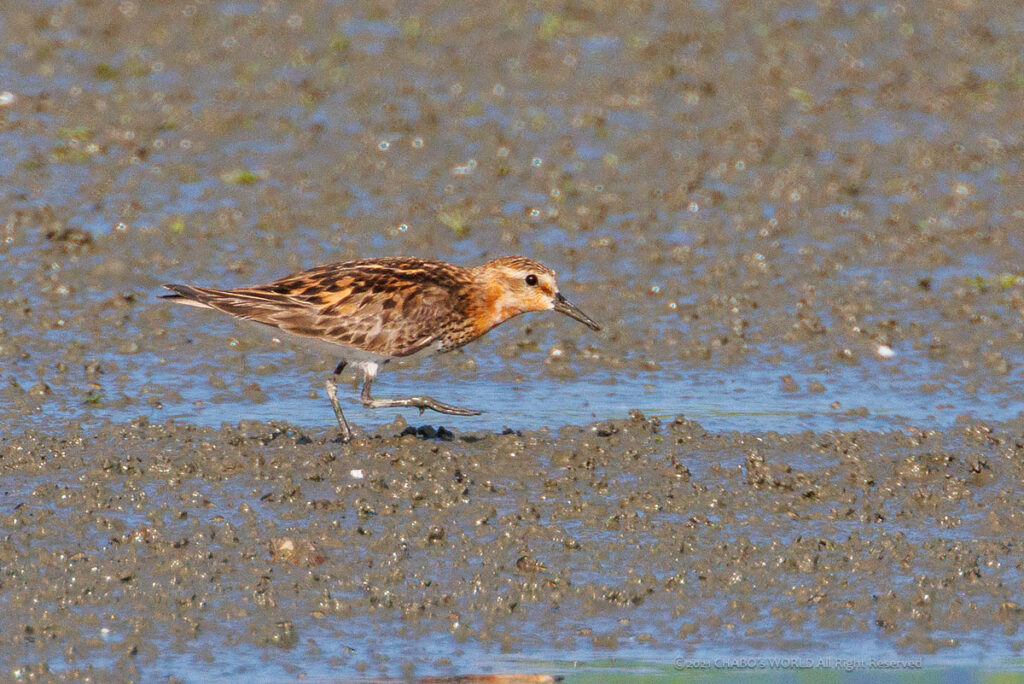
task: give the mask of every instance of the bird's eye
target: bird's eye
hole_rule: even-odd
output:
[[[530,274],[525,277],[525,281],[528,286],[535,286],[538,284],[538,280],[537,276],[533,274]]]

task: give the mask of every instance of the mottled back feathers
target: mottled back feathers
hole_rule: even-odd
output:
[[[467,313],[479,305],[471,270],[439,261],[410,258],[378,258],[344,262],[322,266],[261,285],[224,290],[186,285],[166,285],[177,297],[245,319],[272,326],[292,334],[328,341],[384,356],[407,356],[436,343],[442,352],[460,346],[483,333],[470,324]]]

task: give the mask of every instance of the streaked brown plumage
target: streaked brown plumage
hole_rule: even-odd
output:
[[[381,400],[370,397],[370,385],[381,365],[396,357],[405,357],[422,352],[446,352],[470,342],[506,320],[525,312],[552,309],[568,315],[599,331],[599,326],[558,292],[554,272],[533,259],[515,256],[499,258],[470,269],[440,261],[407,257],[367,259],[324,265],[261,285],[226,290],[177,284],[163,286],[175,292],[166,299],[193,306],[215,309],[243,319],[271,326],[323,347],[326,342],[341,360],[326,387],[345,441],[352,435],[336,397],[336,377],[350,361],[364,372],[362,403],[369,407],[412,406],[457,415],[472,415],[480,412],[448,405],[427,397]]]

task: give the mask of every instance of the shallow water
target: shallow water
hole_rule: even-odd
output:
[[[501,1],[464,8],[329,2],[303,8],[274,2],[92,3],[8,2],[0,14],[0,193],[6,213],[0,241],[0,339],[4,568],[44,574],[40,604],[25,603],[35,588],[8,574],[0,598],[11,619],[3,671],[28,673],[43,663],[67,678],[131,665],[138,677],[377,676],[533,669],[585,677],[607,671],[690,678],[674,659],[759,654],[821,655],[838,639],[854,654],[922,658],[925,667],[968,666],[980,648],[994,670],[1019,668],[1020,544],[1020,370],[1024,365],[1024,189],[1021,161],[1019,27],[1001,4],[604,4],[541,9]],[[336,361],[293,350],[215,314],[158,301],[161,282],[248,285],[325,262],[361,256],[411,254],[471,265],[508,252],[530,255],[556,269],[567,296],[605,326],[598,334],[555,314],[516,318],[463,350],[416,365],[391,364],[374,387],[380,397],[423,392],[486,412],[472,419],[363,409],[346,388],[346,413],[370,440],[350,452],[338,444],[322,383]],[[573,442],[576,425],[613,440],[633,408],[671,424],[679,414],[696,423],[683,445]],[[708,583],[690,603],[660,584],[659,600],[619,605],[635,569],[659,580],[703,562]],[[426,480],[428,509],[394,508],[375,540],[352,532],[364,504],[380,507]],[[491,479],[506,489],[449,498],[447,457],[466,470],[497,459]],[[77,555],[131,576],[123,591],[93,586],[96,603],[75,593]],[[398,549],[445,520],[461,537],[405,567]],[[480,591],[521,596],[527,615],[495,614],[454,568],[484,573]],[[267,560],[267,548],[283,537],[312,540],[323,564]],[[655,472],[681,461],[701,486],[682,491],[650,482],[632,458]],[[548,556],[547,582],[523,582],[509,564],[535,544]],[[798,569],[791,584],[729,582],[735,572],[758,574],[780,557]],[[848,549],[811,564],[796,540],[810,533]],[[273,606],[256,578],[283,566],[293,589]],[[407,422],[453,430],[453,443],[397,438]],[[319,572],[339,586],[346,601],[321,618]],[[245,530],[235,555],[208,538],[226,520]],[[363,492],[350,469],[385,472],[395,489]],[[469,544],[492,505],[515,551],[498,534]],[[346,585],[377,552],[398,569]],[[570,529],[590,546],[564,558],[554,528]],[[444,641],[433,635],[458,610],[473,624]],[[825,498],[782,505],[803,477]],[[398,615],[368,604],[367,588],[396,595]],[[762,482],[750,456],[767,440],[772,475]],[[601,473],[583,485],[570,478],[590,470],[573,459],[592,452]],[[448,586],[447,600],[408,580],[425,574]],[[261,501],[274,471],[303,485],[274,485],[271,504]],[[870,557],[872,544],[924,564]],[[232,606],[256,601],[269,612],[233,615]],[[722,549],[745,540],[749,558],[732,558]],[[422,630],[412,605],[432,596]],[[671,533],[664,537],[644,519],[660,515]],[[747,509],[714,514],[741,496]],[[228,452],[226,470],[205,461]],[[207,546],[217,561],[187,554]],[[914,592],[941,597],[936,609]]]
[[[947,428],[970,417],[999,422],[1018,417],[1022,408],[1012,397],[965,392],[966,381],[954,378],[923,394],[919,378],[929,364],[878,363],[873,376],[865,369],[852,369],[838,375],[831,372],[801,374],[784,366],[756,368],[703,369],[684,374],[657,372],[622,374],[592,372],[581,378],[550,380],[535,376],[516,382],[503,381],[496,361],[488,372],[481,372],[471,381],[436,383],[406,379],[401,372],[383,374],[374,386],[377,397],[432,393],[440,399],[484,411],[482,416],[463,418],[418,413],[414,410],[365,410],[357,403],[358,385],[352,384],[344,410],[352,423],[370,430],[402,414],[410,423],[433,423],[457,432],[533,430],[552,425],[583,425],[605,417],[623,416],[635,408],[650,416],[668,418],[683,415],[714,431],[776,432],[825,431],[836,429],[886,430],[908,426]],[[300,372],[298,379],[283,372],[260,377],[268,398],[257,406],[242,398],[226,396],[211,402],[203,388],[181,387],[184,401],[154,409],[125,408],[81,410],[71,414],[85,425],[95,425],[104,420],[121,421],[144,415],[151,420],[171,419],[211,426],[251,419],[277,419],[308,428],[331,428],[335,419],[323,392],[308,396],[320,386],[319,377]],[[824,392],[807,391],[813,381],[830,388]],[[781,382],[784,375],[792,379],[792,387]]]

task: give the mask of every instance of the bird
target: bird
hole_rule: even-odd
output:
[[[525,312],[552,310],[566,315],[599,332],[602,327],[562,295],[557,285],[555,272],[534,259],[521,256],[503,256],[469,268],[438,260],[412,257],[367,258],[322,265],[260,285],[225,289],[183,284],[162,285],[173,293],[161,296],[171,302],[214,310],[281,331],[339,359],[325,385],[344,443],[355,435],[342,410],[337,394],[338,378],[349,363],[362,373],[361,404],[368,408],[414,407],[457,416],[479,415],[480,411],[451,405],[426,396],[389,399],[373,398],[370,387],[381,367],[394,358],[407,358],[451,351],[473,341],[500,324]]]

